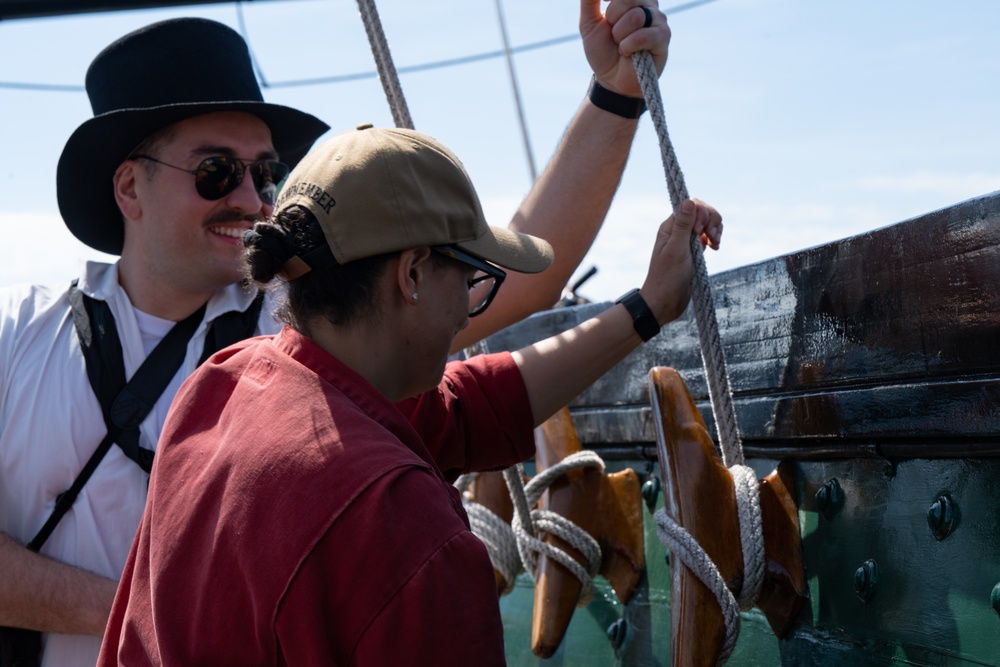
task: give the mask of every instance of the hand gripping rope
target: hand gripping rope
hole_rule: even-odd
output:
[[[717,426],[723,462],[733,475],[740,524],[744,566],[744,580],[739,596],[739,609],[749,610],[760,593],[764,572],[764,552],[757,480],[754,471],[745,465],[740,436],[704,258],[700,240],[692,235],[691,248],[694,270],[692,278],[692,302],[713,413]],[[715,593],[726,620],[726,638],[720,657],[720,665],[731,655],[739,632],[740,618],[735,601],[714,564],[692,537],[661,508],[655,515],[658,535],[671,552],[687,565],[706,586]],[[672,205],[675,210],[689,196],[668,135],[655,65],[649,52],[638,52],[631,57],[660,143],[661,155]]]

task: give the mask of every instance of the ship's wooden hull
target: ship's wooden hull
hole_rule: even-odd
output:
[[[876,231],[713,276],[712,288],[747,460],[761,478],[783,461],[792,469],[810,597],[786,638],[778,641],[759,612],[744,613],[741,637],[730,665],[1000,665],[1000,339],[1000,192]],[[632,467],[647,481],[659,474],[646,375],[656,365],[678,369],[713,436],[714,428],[693,320],[688,313],[610,372],[570,406],[581,445],[601,453],[611,470]],[[606,585],[587,609],[578,609],[560,651],[545,664],[669,664],[670,579],[664,551],[646,514],[646,577],[632,601],[623,608]],[[489,339],[489,350],[512,349],[572,326],[609,305],[595,304],[543,313]],[[535,664],[527,638],[531,622],[531,581],[522,575],[513,594],[502,599],[510,664]]]

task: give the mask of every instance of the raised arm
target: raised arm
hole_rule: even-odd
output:
[[[618,304],[569,331],[516,351],[513,355],[526,386],[536,426],[572,400],[581,392],[642,343],[640,336],[636,333],[631,316],[623,305]],[[692,269],[689,240],[690,233],[698,234],[710,247],[717,248],[722,234],[722,217],[711,207],[696,200],[685,200],[677,212],[665,221],[658,230],[648,273],[640,293],[661,326],[683,314],[689,300]]]
[[[591,246],[604,220],[620,181],[639,119],[626,118],[599,108],[586,99],[576,113],[551,160],[511,221],[510,228],[549,240],[555,251],[555,261],[544,273],[532,275],[511,273],[490,308],[481,316],[473,319],[455,340],[454,350],[461,349],[535,312],[552,307]],[[601,0],[581,0],[580,30],[586,56],[599,84],[612,92],[641,99],[642,93],[631,60],[631,53],[648,49],[661,72],[666,60],[670,33],[665,17],[654,4],[636,0],[612,0],[603,14],[600,8]],[[648,7],[653,20],[651,26],[644,28],[645,14],[639,5]]]
[[[19,627],[49,632],[103,636],[117,586],[117,582],[30,551],[5,534],[0,533],[0,618],[0,625]]]

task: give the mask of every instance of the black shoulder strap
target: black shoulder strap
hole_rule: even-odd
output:
[[[244,312],[230,311],[216,317],[207,333],[203,353],[199,361],[199,366],[214,353],[228,346],[251,337],[257,332],[259,319],[262,308],[264,293],[259,291],[255,298]]]
[[[68,292],[76,328],[84,355],[90,381],[100,403],[108,432],[68,490],[59,495],[52,514],[27,547],[37,552],[72,505],[85,484],[112,445],[117,441],[125,453],[148,472],[151,468],[153,451],[138,446],[138,427],[183,363],[188,343],[204,316],[205,306],[172,328],[154,349],[126,385],[124,378],[124,366],[120,341],[112,314],[106,303],[88,297],[79,291],[75,280]]]

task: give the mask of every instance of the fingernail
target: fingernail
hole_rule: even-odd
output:
[[[689,200],[685,200],[682,204],[681,209],[682,213],[687,214],[691,214],[694,210],[694,206],[693,202]]]

